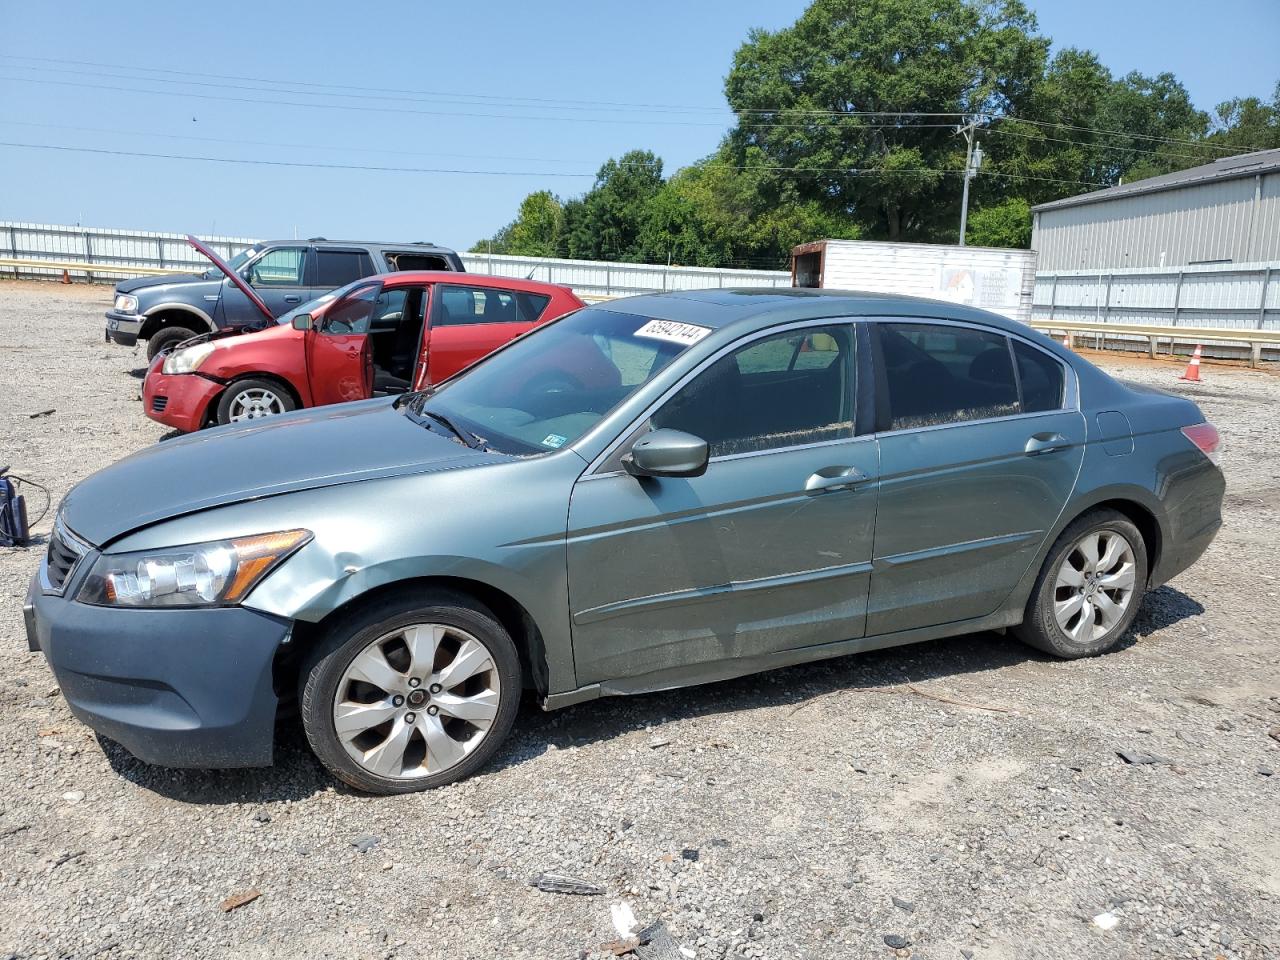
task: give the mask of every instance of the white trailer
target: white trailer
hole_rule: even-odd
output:
[[[792,285],[796,287],[824,288],[913,295],[980,307],[1022,322],[1030,321],[1035,282],[1036,254],[1032,250],[898,242],[822,240],[796,246],[792,253]]]

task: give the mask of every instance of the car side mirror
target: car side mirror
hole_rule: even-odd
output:
[[[621,458],[622,467],[631,475],[638,477],[696,477],[705,474],[708,465],[709,449],[707,441],[687,433],[671,429],[658,429],[637,440],[629,453]]]
[[[292,325],[294,329],[304,331],[312,329],[316,321],[314,314],[308,313],[302,313],[292,318]]]

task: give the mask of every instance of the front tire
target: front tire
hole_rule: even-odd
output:
[[[403,594],[382,599],[338,620],[304,665],[300,674],[300,710],[307,739],[318,759],[335,777],[364,792],[388,795],[440,787],[473,774],[489,760],[507,736],[517,713],[522,688],[520,659],[513,640],[491,612],[466,596],[444,590],[414,596]]]
[[[1101,509],[1084,514],[1065,529],[1050,551],[1032,593],[1023,623],[1013,629],[1021,641],[1061,658],[1072,659],[1100,655],[1112,649],[1129,629],[1141,605],[1148,578],[1148,557],[1141,533],[1127,517],[1115,510]]]
[[[150,336],[147,342],[147,357],[149,362],[154,360],[160,353],[198,335],[197,333],[189,328],[171,326],[160,329]]]
[[[217,406],[216,417],[220,425],[267,417],[294,410],[297,406],[288,390],[271,380],[259,379],[246,379],[232,383],[222,394]]]

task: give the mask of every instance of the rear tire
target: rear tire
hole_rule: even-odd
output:
[[[1084,514],[1067,527],[1050,550],[1031,595],[1023,623],[1012,630],[1021,641],[1060,658],[1071,659],[1096,656],[1111,650],[1129,629],[1141,605],[1148,578],[1148,557],[1141,533],[1127,517],[1115,510],[1100,509]]]
[[[150,336],[147,342],[147,353],[148,361],[152,361],[162,352],[198,335],[190,328],[170,326],[160,329]]]
[[[514,723],[522,691],[521,661],[511,637],[489,610],[465,595],[438,590],[389,596],[358,609],[336,622],[303,665],[299,677],[300,710],[307,740],[320,762],[337,778],[362,791],[385,795],[407,793],[443,786],[475,773],[496,753]]]

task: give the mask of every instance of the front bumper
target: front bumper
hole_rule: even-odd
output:
[[[142,392],[145,413],[151,419],[184,432],[193,432],[202,428],[207,421],[211,404],[224,389],[226,385],[195,374],[164,375],[162,371],[163,357],[157,357],[145,377]]]
[[[118,344],[126,346],[134,346],[137,342],[145,318],[139,315],[120,313],[114,310],[108,310],[106,314],[106,323],[105,336],[107,341],[113,341]]]
[[[277,701],[272,670],[275,654],[290,635],[290,621],[238,607],[177,610],[116,609],[86,605],[41,591],[38,574],[27,595],[28,642],[43,651],[72,713],[87,726],[113,740],[143,762],[170,767],[218,768],[271,765]],[[82,574],[96,555],[89,555],[80,568]],[[72,596],[80,584],[72,582],[67,593]]]

